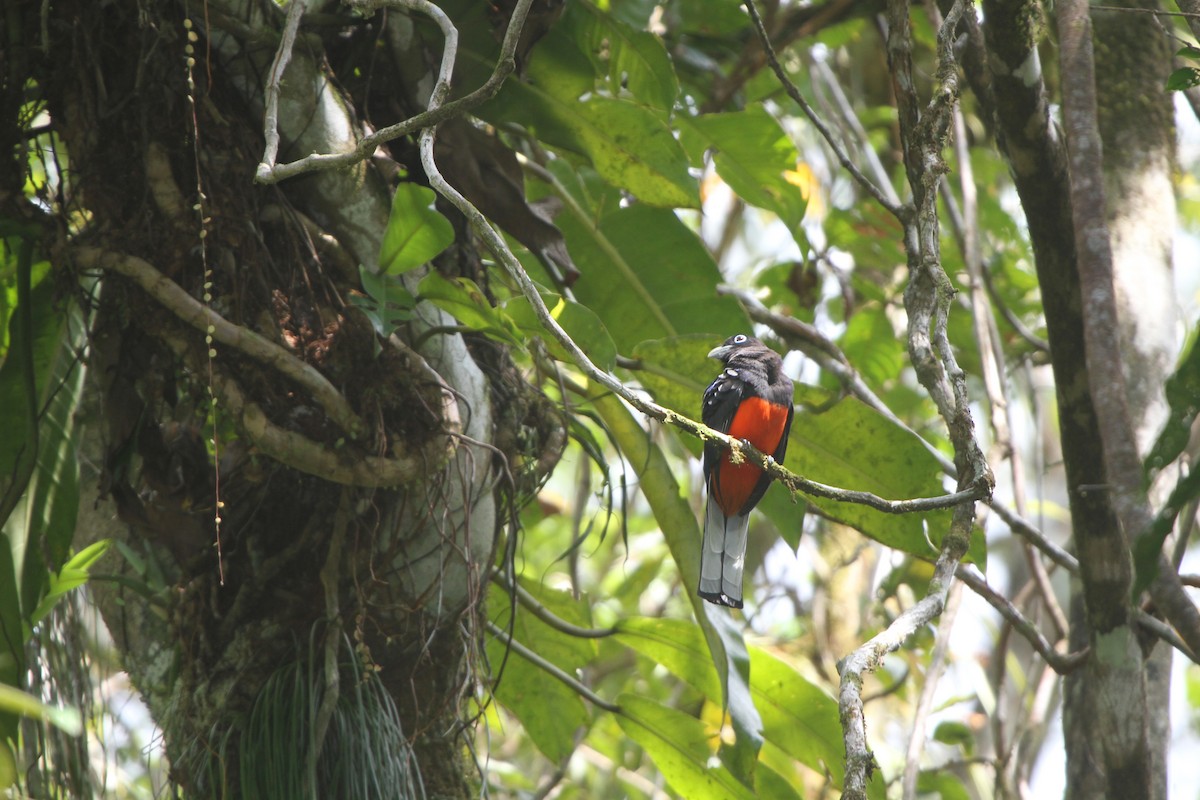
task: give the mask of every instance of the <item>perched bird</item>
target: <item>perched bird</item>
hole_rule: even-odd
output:
[[[702,418],[705,425],[748,443],[780,463],[784,458],[793,415],[793,383],[782,371],[782,357],[757,340],[739,333],[709,352],[708,356],[723,361],[724,369],[704,392]],[[708,494],[703,536],[699,595],[710,602],[737,608],[742,607],[742,581],[748,529],[748,515],[763,496],[772,478],[751,462],[731,463],[729,450],[714,442],[705,442],[703,468]]]

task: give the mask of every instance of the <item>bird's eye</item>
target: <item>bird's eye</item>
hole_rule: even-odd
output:
[[[745,334],[739,334],[734,337],[734,344],[741,344],[746,342],[748,338]]]

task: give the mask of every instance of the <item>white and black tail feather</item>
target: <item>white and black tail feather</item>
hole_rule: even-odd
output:
[[[699,593],[701,597],[711,602],[735,608],[743,607],[742,583],[748,531],[749,514],[727,517],[710,493],[707,503],[703,535]]]

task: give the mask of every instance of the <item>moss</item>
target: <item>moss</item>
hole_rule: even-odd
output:
[[[1107,169],[1119,172],[1135,171],[1149,158],[1158,158],[1160,154],[1171,150],[1174,134],[1173,95],[1163,89],[1171,68],[1171,50],[1158,21],[1150,14],[1098,12],[1093,14],[1098,117]],[[1129,3],[1130,7],[1157,8],[1154,3],[1143,0]]]

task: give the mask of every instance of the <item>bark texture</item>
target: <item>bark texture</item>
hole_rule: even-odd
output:
[[[239,796],[245,729],[265,683],[289,664],[312,669],[313,734],[307,758],[337,761],[362,742],[320,735],[352,688],[348,675],[378,675],[398,713],[400,743],[393,754],[431,797],[466,797],[468,786],[460,736],[477,672],[475,623],[505,512],[555,463],[559,416],[519,375],[501,347],[460,335],[446,314],[423,303],[389,344],[349,300],[360,288],[357,267],[376,270],[396,168],[388,158],[265,188],[251,182],[262,151],[263,85],[284,21],[275,3],[211,2],[189,19],[183,4],[59,3],[48,21],[49,45],[40,81],[72,161],[72,208],[87,215],[77,235],[63,229],[55,260],[66,286],[87,261],[75,252],[120,259],[133,255],[227,320],[271,341],[317,372],[342,394],[366,430],[346,431],[296,383],[231,346],[213,345],[147,290],[106,272],[94,308],[80,538],[113,537],[124,551],[103,568],[124,580],[98,589],[98,600],[127,668],[162,729],[176,780],[193,796]],[[334,81],[321,37],[303,30],[282,84],[280,131],[284,157],[350,149],[359,134],[363,100]],[[263,455],[235,408],[254,409],[255,419],[298,454],[311,447],[346,462],[410,451],[425,459],[418,481],[395,487],[347,487]],[[380,17],[330,44],[345,63],[371,60],[384,23]],[[438,261],[438,269],[488,283],[470,239],[460,230],[459,241]],[[419,36],[399,37],[391,68],[429,62]],[[506,462],[536,464],[524,475],[505,475]],[[316,796],[339,796],[336,787],[313,785]],[[426,76],[409,71],[407,83],[415,88]],[[210,390],[218,396],[215,421],[209,412]],[[391,155],[406,158],[403,141]]]

